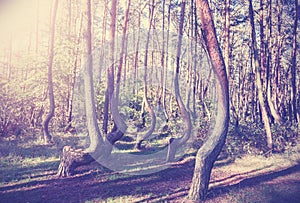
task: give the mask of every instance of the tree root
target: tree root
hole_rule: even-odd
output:
[[[82,149],[75,149],[70,146],[64,146],[61,157],[60,161],[60,165],[59,165],[57,174],[55,174],[59,177],[68,177],[73,175],[75,171],[75,169],[79,166],[90,164],[91,162],[95,161],[90,154],[86,152]]]

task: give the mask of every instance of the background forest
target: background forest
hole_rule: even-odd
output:
[[[88,147],[94,138],[88,136],[86,120],[89,114],[85,113],[86,103],[85,75],[92,57],[92,68],[96,118],[100,130],[106,135],[114,129],[116,123],[127,123],[126,135],[110,142],[117,146],[117,150],[133,153],[146,153],[164,148],[175,139],[181,140],[188,139],[189,149],[183,157],[193,156],[202,145],[216,121],[217,107],[216,79],[205,43],[195,1],[155,0],[144,1],[138,0],[116,1],[115,16],[112,8],[115,1],[101,0],[92,0],[87,9],[87,1],[69,0],[62,1],[52,0],[0,1],[0,117],[1,161],[8,167],[13,159],[23,153],[22,149],[37,147],[35,152],[29,151],[27,155],[34,159],[42,154],[42,160],[56,162],[50,167],[58,167],[57,161],[64,145],[82,148]],[[300,9],[297,0],[228,0],[224,1],[208,0],[218,40],[224,59],[229,85],[230,122],[226,142],[221,154],[232,159],[250,154],[268,156],[275,153],[285,153],[297,145],[300,125],[300,103],[299,20]],[[116,91],[116,104],[109,103],[111,91]],[[178,55],[178,36],[182,36],[181,51]],[[41,151],[52,150],[50,158]],[[2,182],[9,182],[14,178],[3,178]],[[117,112],[113,110],[113,105],[118,106]],[[179,66],[177,59],[181,58]],[[17,159],[15,163],[22,161]]]

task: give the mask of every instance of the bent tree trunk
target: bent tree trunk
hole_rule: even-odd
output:
[[[87,63],[85,67],[84,74],[84,82],[85,112],[88,132],[90,140],[90,146],[86,150],[80,149],[77,150],[72,148],[69,146],[64,146],[61,157],[60,164],[58,169],[57,176],[62,177],[71,176],[77,166],[88,164],[94,161],[94,157],[106,156],[106,151],[108,151],[110,145],[102,139],[99,127],[97,123],[96,114],[94,94],[93,81],[93,60],[92,56],[91,25],[91,0],[87,0],[87,14],[88,18],[87,27]]]
[[[109,85],[108,88],[111,88],[109,92],[110,93],[109,98],[110,100],[111,112],[114,122],[114,126],[112,130],[106,137],[107,139],[110,143],[112,145],[117,141],[122,138],[127,128],[126,124],[121,117],[118,109],[119,103],[119,97],[121,77],[123,62],[123,57],[125,53],[125,45],[127,29],[128,25],[131,0],[127,0],[127,7],[125,12],[125,16],[123,30],[122,34],[121,49],[119,60],[117,75],[116,87],[114,92],[114,75],[113,66],[110,67],[112,70],[109,71],[110,74],[108,76]],[[112,19],[112,23],[110,24],[114,25],[111,29],[111,54],[110,56],[111,64],[114,64],[114,51],[115,47],[114,43],[115,33],[116,12],[112,12],[113,14]],[[116,5],[117,7],[116,3],[112,9],[116,11]]]
[[[145,47],[144,67],[144,77],[143,75],[144,91],[143,100],[146,109],[150,115],[151,117],[151,125],[149,129],[144,133],[140,134],[137,135],[137,139],[135,148],[136,148],[140,150],[142,148],[141,146],[143,141],[149,137],[154,132],[156,124],[156,116],[154,111],[149,102],[147,97],[148,97],[147,91],[148,91],[147,79],[148,69],[147,70],[148,64],[148,51],[150,38],[150,34],[152,26],[153,19],[154,13],[154,0],[152,0],[152,2],[150,6],[151,10],[150,8],[151,15],[150,18],[148,31],[147,35],[147,39]]]
[[[50,45],[50,52],[48,68],[48,89],[49,93],[50,109],[48,114],[43,123],[43,133],[44,137],[43,137],[45,144],[47,144],[53,141],[52,138],[52,137],[49,131],[49,124],[54,115],[55,111],[55,104],[53,86],[53,78],[52,74],[54,55],[54,48],[55,28],[56,16],[58,5],[58,0],[56,0],[54,4],[54,8],[53,10],[51,22]]]
[[[223,146],[224,145],[228,129],[229,121],[229,90],[225,64],[216,35],[216,31],[207,0],[196,0],[196,4],[201,22],[201,30],[212,64],[216,80],[217,96],[218,94],[217,114],[215,126],[212,132],[197,153],[196,158],[196,162],[191,187],[187,199],[199,201],[206,198],[211,172],[213,165]]]
[[[185,0],[182,1],[180,20],[179,31],[177,48],[176,59],[176,68],[175,73],[174,80],[175,98],[180,110],[180,111],[185,123],[185,131],[184,135],[180,138],[178,139],[170,140],[167,157],[167,161],[173,161],[175,157],[177,149],[187,142],[190,137],[191,131],[192,128],[190,115],[185,106],[183,102],[180,94],[179,81],[178,82],[180,63],[180,59],[182,42],[183,32],[183,28],[185,12],[185,7],[186,3]]]

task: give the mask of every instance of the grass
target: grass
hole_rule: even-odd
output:
[[[150,174],[135,176],[129,174],[141,170],[150,170],[152,166],[148,166],[143,162],[139,162],[129,168],[125,174],[114,172],[100,167],[95,170],[96,164],[84,169],[85,173],[80,172],[74,177],[63,179],[58,179],[53,176],[56,172],[59,162],[59,155],[64,144],[76,146],[77,138],[59,136],[55,138],[61,142],[56,146],[45,146],[31,138],[0,141],[0,197],[0,202],[27,202],[141,202],[180,202],[188,192],[189,187],[192,176],[194,159],[189,159],[187,163],[175,164],[167,169]],[[295,170],[283,172],[300,163],[300,146],[291,146],[282,153],[269,156],[248,154],[234,157],[230,162],[226,162],[226,149],[223,155],[225,159],[218,160],[213,170],[207,203],[222,202],[272,202],[272,195],[281,195],[282,191],[287,191],[280,200],[284,200],[287,195],[293,196],[289,191],[296,194],[300,192],[297,187],[300,182],[300,173]],[[194,157],[194,149],[190,148],[189,157]],[[140,154],[150,154],[146,150]],[[123,152],[116,149],[116,153]]]
[[[22,158],[22,157],[9,154],[9,156],[0,158],[0,163],[1,167],[0,171],[1,175],[0,180],[0,185],[3,185],[12,182],[20,181],[23,183],[29,182],[32,178],[40,177],[46,174],[44,173],[50,171],[54,172],[57,169],[59,161],[59,158],[55,157],[33,157],[35,158],[30,157]]]
[[[8,141],[2,141],[0,145],[1,150],[0,163],[1,166],[0,171],[0,186],[15,182],[24,183],[30,182],[34,179],[41,177],[46,174],[50,171],[54,172],[57,168],[59,161],[58,151],[53,147],[49,147],[40,144],[40,142],[33,139],[32,140],[24,139],[18,139],[20,140]]]

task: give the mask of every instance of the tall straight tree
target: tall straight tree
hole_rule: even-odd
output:
[[[297,56],[297,32],[299,13],[300,12],[299,9],[298,0],[295,0],[294,11],[295,9],[295,18],[293,30],[293,45],[292,54],[291,73],[291,86],[292,90],[291,93],[292,111],[294,119],[298,124],[300,127],[300,120],[299,122],[300,116],[299,109],[297,109],[297,96],[296,91],[297,93],[296,80],[296,72],[297,60],[296,62]]]
[[[225,36],[224,57],[226,67],[226,71],[228,75],[229,79],[230,77],[229,65],[230,63],[230,0],[226,0],[225,7]]]
[[[83,19],[83,15],[81,15],[80,20],[80,24],[79,33],[77,38],[75,56],[74,63],[72,71],[72,75],[70,83],[70,89],[68,103],[67,124],[65,131],[68,131],[72,126],[71,122],[72,122],[73,103],[74,96],[75,84],[77,73],[77,67],[79,63],[80,44],[81,40],[82,28]]]
[[[263,21],[263,9],[264,5],[262,1],[263,0],[260,0],[260,5],[261,9],[260,14],[260,23],[261,33],[263,33],[263,31],[264,27],[268,27],[268,28],[265,35],[266,37],[266,44],[263,49],[265,53],[262,55],[267,55],[263,57],[266,59],[260,61],[266,63],[261,65],[266,67],[266,91],[267,93],[266,102],[269,108],[271,116],[273,117],[276,123],[280,125],[282,122],[282,118],[273,102],[274,98],[276,97],[276,91],[273,91],[273,89],[278,89],[278,85],[276,82],[272,82],[272,73],[271,75],[272,67],[272,60],[271,58],[273,54],[272,51],[272,46],[270,38],[271,38],[272,34],[272,0],[269,0],[268,3],[269,5],[267,10],[268,12],[267,20],[267,24],[268,25],[264,26]],[[265,36],[261,34],[261,41],[263,41],[263,36]],[[271,97],[274,95],[275,97]]]
[[[52,142],[52,137],[49,131],[49,124],[55,113],[55,104],[53,86],[53,78],[52,74],[54,57],[54,47],[55,31],[55,27],[56,17],[58,5],[58,0],[55,0],[52,14],[50,30],[50,45],[49,52],[48,71],[48,87],[49,97],[50,107],[49,112],[46,117],[43,123],[43,137],[44,141],[46,144]]]
[[[168,10],[167,15],[167,25],[166,41],[166,45],[165,47],[163,42],[163,48],[164,54],[161,54],[165,56],[164,67],[163,65],[164,69],[163,85],[162,100],[163,109],[167,123],[169,120],[169,116],[167,112],[166,101],[166,86],[168,74],[167,75],[168,71],[169,56],[168,54],[169,50],[170,32],[171,13],[171,5],[172,7],[171,1],[173,0],[169,0]],[[164,30],[165,26],[165,24],[163,27]],[[165,19],[164,22],[162,23],[165,23]]]
[[[188,199],[198,201],[205,198],[207,194],[210,177],[212,168],[225,142],[229,124],[229,88],[225,64],[217,37],[214,23],[207,0],[196,0],[196,4],[201,22],[201,29],[203,38],[209,55],[216,80],[216,87],[218,99],[216,120],[214,128],[201,148],[197,151],[194,173],[191,185],[188,195]]]
[[[110,12],[111,16],[110,31],[110,40],[111,38],[110,45],[110,65],[108,69],[107,76],[107,88],[105,93],[104,112],[103,130],[106,134],[108,131],[109,109],[113,97],[114,85],[114,56],[115,42],[116,22],[116,18],[117,2],[116,0],[112,0],[111,3],[111,8]]]
[[[270,149],[272,149],[273,145],[271,129],[270,123],[264,98],[261,71],[261,65],[259,61],[258,50],[256,39],[256,35],[254,19],[254,13],[253,9],[252,0],[248,0],[249,4],[249,16],[250,20],[251,38],[251,47],[253,51],[256,80],[256,84],[258,93],[258,98],[260,106],[262,117],[262,118],[266,132],[267,140],[267,144]]]
[[[116,16],[117,4],[117,0],[112,0],[111,3],[111,9],[110,14],[111,14],[110,33],[110,65],[108,69],[107,83],[108,97],[108,102],[110,105],[112,100],[114,89],[114,63],[115,57],[114,59],[115,43],[116,25]]]
[[[115,0],[111,1],[111,3],[110,16],[111,14],[110,31],[110,55],[109,53],[110,61],[110,65],[107,70],[107,85],[105,93],[104,110],[104,116],[102,129],[106,135],[108,132],[109,111],[111,101],[113,96],[114,86],[114,55],[115,41],[116,21],[116,16],[117,2],[118,1]]]
[[[88,16],[87,25],[86,37],[87,39],[87,64],[85,65],[84,76],[84,82],[85,104],[85,109],[87,125],[89,135],[90,139],[90,145],[86,151],[89,152],[95,152],[99,146],[102,141],[103,141],[100,136],[100,130],[98,126],[96,115],[95,100],[94,94],[93,77],[93,67],[92,44],[92,25],[91,4],[91,0],[87,0],[87,18]]]
[[[104,133],[107,133],[108,123],[109,100],[108,89],[106,89],[105,96],[104,106],[103,119],[102,129]],[[108,0],[105,0],[104,5],[105,3],[104,8],[105,6],[104,12],[102,24],[102,29],[103,29],[102,33],[102,37],[101,41],[103,47],[104,46],[106,42],[106,30],[107,24],[106,26],[107,20],[107,16],[108,10],[107,6],[108,4]],[[102,65],[104,61],[104,50],[101,50],[100,55],[100,65]],[[100,70],[101,72],[101,69]]]

